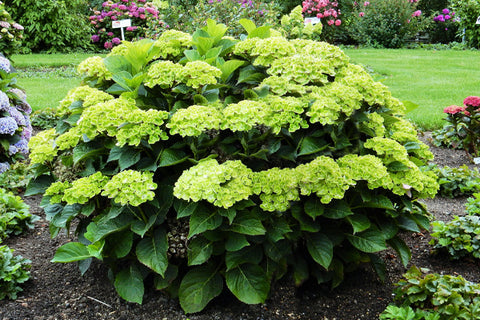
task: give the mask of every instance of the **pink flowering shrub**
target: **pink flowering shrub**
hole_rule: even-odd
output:
[[[23,33],[24,27],[14,21],[9,13],[5,10],[5,6],[0,0],[0,52],[7,56],[7,57],[19,51],[23,37]]]
[[[342,21],[340,17],[341,13],[339,8],[339,4],[337,1],[323,0],[306,0],[302,2],[302,11],[305,17],[311,17],[313,16],[319,18],[323,26],[323,30],[322,32],[324,40],[331,40],[335,32],[335,29],[342,25]]]
[[[471,156],[477,157],[480,156],[480,152],[479,148],[480,144],[480,97],[476,96],[467,96],[463,102],[463,106],[452,105],[445,108],[443,112],[447,115],[446,120],[449,123],[443,128],[433,133],[434,141],[437,145],[442,145],[455,148],[463,148]]]
[[[459,20],[456,13],[452,10],[448,8],[444,8],[444,9],[434,14],[432,19],[433,23],[431,30],[429,30],[429,35],[430,33],[432,43],[449,43],[455,41],[460,41],[460,38],[458,34]]]
[[[374,1],[354,2],[352,10],[351,21],[349,27],[350,35],[358,44],[375,47],[396,48],[400,48],[405,44],[407,40],[413,37],[424,28],[422,11],[417,9],[417,0],[376,0]]]
[[[124,34],[125,40],[131,40],[145,37],[147,28],[147,24],[152,23],[163,25],[163,21],[159,20],[159,11],[152,3],[145,0],[139,0],[135,1],[123,0],[116,2],[110,0],[102,3],[102,10],[95,10],[94,15],[90,16],[90,22],[94,27],[96,32],[91,37],[91,41],[106,49],[110,49],[115,46],[121,43],[121,32],[120,28],[112,28],[112,22],[118,20],[131,19],[131,26],[124,29]]]

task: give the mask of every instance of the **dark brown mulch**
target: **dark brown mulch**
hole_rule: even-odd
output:
[[[106,268],[99,263],[95,263],[82,278],[75,264],[54,264],[50,262],[57,247],[70,239],[64,235],[51,240],[47,224],[42,211],[38,206],[40,197],[26,197],[25,201],[30,205],[32,213],[42,216],[34,231],[8,240],[6,244],[17,251],[15,253],[32,260],[31,280],[24,285],[24,290],[16,301],[0,301],[0,320],[41,320],[68,319],[83,320],[122,319],[126,320],[147,319],[169,320],[182,319],[200,320],[295,319],[342,320],[369,319],[377,319],[379,315],[391,301],[393,285],[406,270],[391,251],[383,254],[387,262],[388,279],[384,284],[379,281],[372,270],[367,266],[348,276],[343,284],[333,291],[327,286],[321,286],[310,283],[298,290],[287,282],[278,283],[273,289],[271,296],[264,305],[244,305],[227,293],[213,300],[206,309],[200,313],[188,316],[183,313],[177,301],[160,292],[148,289],[145,296],[143,305],[130,304],[120,299],[109,281]],[[404,236],[412,251],[412,264],[430,269],[434,272],[449,274],[459,274],[473,281],[480,279],[479,263],[471,260],[451,261],[445,256],[432,255],[428,232]],[[439,220],[449,220],[454,215],[463,215],[466,198],[456,199],[437,198],[425,201],[431,213]],[[435,163],[454,167],[469,163],[465,153],[460,151],[431,147],[436,156]],[[429,139],[427,134],[422,140]]]

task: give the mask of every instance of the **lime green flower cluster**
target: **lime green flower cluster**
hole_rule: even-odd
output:
[[[252,56],[257,58],[253,62],[254,65],[269,67],[271,63],[280,58],[294,55],[295,51],[295,47],[286,39],[282,37],[272,37],[264,39],[255,38],[247,39],[236,44],[234,51],[235,54]]]
[[[372,130],[373,130],[375,136],[380,137],[384,137],[386,132],[386,129],[384,125],[384,120],[385,120],[380,114],[376,113],[367,114],[368,121],[365,124],[366,126]],[[416,135],[414,139],[417,139]]]
[[[78,67],[77,70],[80,74],[84,74],[88,77],[96,78],[101,81],[111,80],[113,75],[110,71],[108,71],[103,61],[103,57],[95,56],[94,57],[90,57],[81,62]]]
[[[125,170],[112,177],[111,180],[106,183],[101,194],[109,198],[113,198],[114,202],[124,205],[138,206],[143,203],[154,199],[155,194],[152,190],[157,189],[157,184],[153,182],[153,172],[141,172],[133,170]]]
[[[174,191],[174,195],[178,198],[197,202],[201,200],[205,200],[219,207],[229,208],[236,202],[247,199],[251,195],[252,175],[252,171],[248,168],[240,161],[230,161],[220,164],[214,159],[210,159],[201,162],[195,166],[183,172],[175,184]]]
[[[312,55],[305,56],[296,54],[296,55],[286,57],[274,60],[271,64],[271,67],[267,70],[268,74],[285,78],[290,82],[292,81],[300,85],[315,84],[324,84],[328,83],[328,75],[334,75],[335,72],[330,60],[326,60]]]
[[[51,161],[54,159],[58,152],[55,145],[54,139],[56,138],[57,134],[54,128],[40,132],[31,138],[28,145],[30,150],[30,154],[29,156],[32,163],[42,163]]]
[[[238,103],[229,105],[223,110],[224,120],[221,126],[221,129],[229,129],[233,131],[246,131],[250,130],[257,124],[263,124],[262,120],[266,117],[267,113],[266,109],[268,108],[266,104],[260,101],[243,100]]]
[[[215,67],[214,67],[203,61],[194,61],[190,62],[187,62],[185,66],[180,70],[179,74],[180,80],[188,86],[195,88],[199,88],[205,85],[210,84],[216,84],[218,79],[222,74],[221,70]]]
[[[260,101],[264,102],[267,106],[268,112],[266,113],[264,124],[272,128],[272,132],[276,134],[279,133],[282,128],[288,126],[288,132],[294,132],[302,128],[308,128],[308,124],[302,115],[308,107],[308,103],[302,99],[298,99],[293,97],[280,97],[272,95],[268,95]]]
[[[81,178],[71,182],[66,181],[64,182],[58,181],[50,185],[45,192],[45,196],[51,196],[50,203],[58,203],[65,202],[68,204],[85,204],[91,199],[100,194],[114,199],[115,202],[124,205],[129,204],[133,206],[137,206],[145,202],[153,199],[154,195],[153,190],[158,186],[153,181],[153,173],[147,172],[142,173],[134,170],[127,170],[119,173],[111,178],[104,176],[101,172],[97,172],[87,177]]]
[[[287,168],[282,169],[278,168],[273,168],[268,170],[254,173],[254,176],[252,188],[252,193],[259,195],[262,202],[259,207],[266,211],[286,211],[290,206],[290,201],[297,201],[300,199],[298,187],[298,176],[295,169]]]
[[[81,86],[76,88],[72,89],[68,92],[66,97],[62,100],[60,102],[57,113],[61,116],[70,112],[69,108],[74,102],[78,101],[82,101],[82,107],[87,108],[101,102],[104,102],[115,98],[111,95],[98,89],[87,86]]]
[[[309,96],[314,102],[307,113],[312,123],[320,122],[322,124],[333,124],[337,122],[341,116],[343,114],[348,117],[356,110],[360,109],[362,107],[363,97],[356,89],[342,84],[334,82],[323,87],[316,87]]]
[[[153,110],[143,111],[137,107],[134,100],[119,98],[97,104],[85,110],[81,118],[78,122],[78,131],[86,135],[89,139],[93,139],[99,134],[106,133],[108,136],[117,138],[117,145],[122,146],[126,144],[131,145],[138,145],[142,139],[148,138],[148,142],[152,144],[160,140],[167,140],[168,136],[161,126],[168,117],[168,112],[164,111]]]
[[[347,178],[355,181],[359,181],[363,180],[368,182],[368,186],[371,190],[382,187],[386,189],[391,189],[394,185],[387,169],[383,164],[382,160],[372,155],[367,155],[361,156],[354,154],[350,154],[336,160],[337,162]]]
[[[174,63],[168,60],[163,61],[159,61],[153,64],[148,70],[147,75],[145,79],[145,86],[152,88],[157,85],[164,89],[171,87],[177,82],[180,82],[181,78],[179,76],[180,70],[182,70],[183,66],[179,64]]]
[[[175,30],[165,30],[161,35],[157,41],[155,42],[154,46],[160,48],[159,58],[161,56],[164,60],[168,57],[177,57],[183,54],[184,51],[192,46],[192,37],[190,34]]]
[[[83,204],[87,202],[92,198],[101,193],[102,190],[109,178],[105,176],[100,172],[97,172],[89,176],[81,178],[76,180],[71,183],[69,182],[55,182],[45,191],[45,195],[53,196],[49,202],[54,203],[66,202],[68,204]]]
[[[220,130],[220,125],[223,121],[223,115],[219,107],[212,105],[204,106],[194,105],[187,108],[177,110],[173,115],[167,125],[170,130],[170,135],[179,134],[184,137],[187,136],[198,136],[206,130]]]

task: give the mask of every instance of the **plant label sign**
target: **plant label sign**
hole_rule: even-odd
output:
[[[478,18],[477,16],[476,24],[479,25],[480,23],[480,15]]]
[[[121,33],[122,41],[126,40],[125,39],[124,36],[124,32],[123,28],[126,27],[130,27],[131,25],[131,19],[124,19],[120,20],[112,21],[112,28],[121,28]]]
[[[131,25],[131,19],[122,19],[124,20],[120,20],[112,21],[112,28],[119,28],[130,27]]]
[[[476,165],[480,164],[480,157],[477,157],[473,159],[475,165],[476,163]]]
[[[320,18],[316,17],[306,17],[304,23],[305,24],[309,24],[309,23],[313,25],[315,25],[319,23],[320,23]]]

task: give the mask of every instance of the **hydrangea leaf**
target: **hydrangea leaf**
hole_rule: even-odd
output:
[[[136,249],[136,253],[137,257],[140,262],[160,275],[164,276],[166,270],[168,266],[167,252],[168,248],[168,241],[166,231],[162,228],[158,228],[153,232],[153,236],[148,236],[142,239],[137,245]]]
[[[114,284],[115,288],[117,292],[121,297],[127,301],[136,303],[141,304],[143,299],[144,291],[144,287],[143,278],[140,272],[136,266],[132,265],[116,274]]]
[[[231,270],[227,271],[225,277],[227,285],[231,292],[241,301],[248,304],[254,304],[263,303],[266,299],[270,290],[270,282],[264,270],[260,266],[253,264],[243,264]]]

